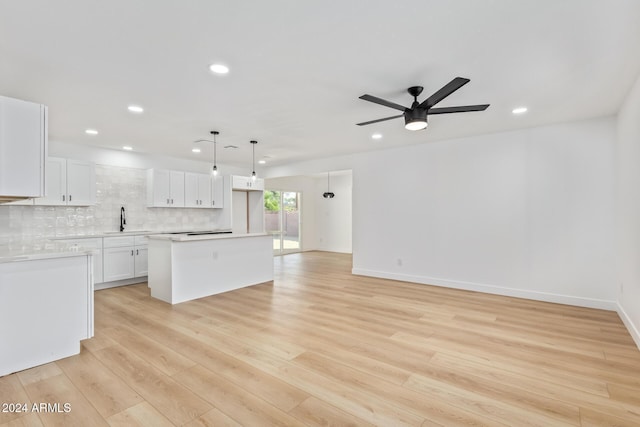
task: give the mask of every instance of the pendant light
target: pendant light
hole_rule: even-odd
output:
[[[217,152],[217,145],[216,136],[220,134],[219,133],[218,131],[212,131],[209,133],[213,134],[214,138],[213,145],[213,168],[212,168],[214,177],[215,175],[216,177],[218,173],[217,164],[217,160],[216,156]]]
[[[252,163],[253,167],[251,176],[253,181],[255,181],[257,177],[256,175],[255,168],[255,146],[258,142],[255,140],[250,141],[250,142],[252,145]]]
[[[334,193],[330,191],[330,172],[327,172],[327,192],[323,193],[323,197],[326,199],[334,198],[335,196],[335,194]]]

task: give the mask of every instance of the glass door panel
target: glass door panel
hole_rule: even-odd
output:
[[[273,246],[275,255],[280,255],[286,253],[298,252],[301,250],[300,219],[301,212],[300,209],[301,193],[281,191],[266,190],[264,193],[265,207],[265,231],[273,236]]]
[[[294,192],[282,192],[282,204],[283,208],[282,213],[282,249],[283,253],[296,252],[300,252],[300,212],[299,208],[300,204],[300,193]]]
[[[273,242],[274,254],[280,254],[282,250],[282,241],[281,210],[281,191],[274,191],[264,190],[265,216],[265,231],[273,236]]]

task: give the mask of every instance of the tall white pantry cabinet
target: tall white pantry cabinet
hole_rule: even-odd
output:
[[[47,156],[47,107],[43,105],[2,96],[0,96],[0,202],[45,196],[45,160]]]

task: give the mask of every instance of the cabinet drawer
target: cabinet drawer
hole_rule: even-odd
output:
[[[122,247],[129,246],[134,246],[135,242],[135,236],[120,236],[116,237],[104,237],[104,248]]]

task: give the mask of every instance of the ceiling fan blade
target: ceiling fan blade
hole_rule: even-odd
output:
[[[404,112],[407,108],[398,104],[389,101],[373,96],[366,94],[359,97],[360,99],[375,103],[399,110]]]
[[[393,116],[375,120],[359,123],[356,125],[361,126],[372,124],[375,123],[389,120],[405,116],[402,113],[401,115]]]
[[[470,79],[460,77],[456,77],[451,81],[420,104],[419,108],[430,108],[438,103],[448,96],[470,81]]]
[[[480,105],[476,105],[462,106],[453,107],[433,108],[428,110],[427,113],[428,115],[439,114],[455,113],[464,112],[483,111],[487,109],[490,104],[484,104]]]

